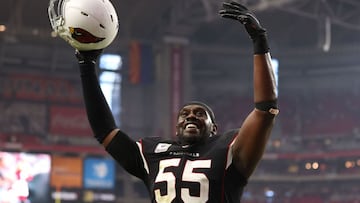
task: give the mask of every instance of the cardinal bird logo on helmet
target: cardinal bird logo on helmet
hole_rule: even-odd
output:
[[[106,38],[103,38],[97,37],[93,35],[89,32],[81,28],[76,28],[70,27],[69,29],[71,33],[72,38],[81,43],[97,43],[104,40]]]

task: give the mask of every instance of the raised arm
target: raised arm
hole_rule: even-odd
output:
[[[91,51],[76,51],[76,56],[78,60],[80,70],[83,94],[87,114],[89,122],[95,137],[105,148],[107,152],[131,174],[142,179],[145,177],[146,171],[145,173],[144,163],[139,150],[138,146],[135,141],[123,132],[118,129],[109,106],[100,87],[96,71],[96,61],[102,50],[93,50]]]
[[[225,18],[233,19],[243,24],[253,43],[254,51],[254,56],[253,60],[254,66],[253,71],[254,93],[254,102],[255,108],[247,117],[243,123],[233,144],[232,148],[233,158],[233,162],[238,170],[247,178],[251,175],[262,157],[274,123],[274,118],[278,112],[277,105],[276,83],[271,63],[271,58],[267,41],[266,30],[262,28],[259,22],[256,18],[254,14],[249,11],[246,7],[235,2],[231,2],[229,3],[223,3],[223,8],[220,12],[220,15]]]
[[[108,145],[119,130],[116,126],[113,116],[105,98],[101,89],[99,83],[96,71],[96,61],[103,50],[93,50],[89,51],[81,51],[83,52],[76,51],[76,56],[78,60],[80,70],[82,86],[84,100],[87,114],[90,125],[94,133],[95,138],[105,147]]]

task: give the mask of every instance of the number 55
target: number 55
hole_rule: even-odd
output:
[[[190,188],[181,188],[181,199],[185,202],[189,202],[204,203],[208,200],[209,192],[209,181],[205,174],[199,173],[194,172],[194,169],[199,168],[211,168],[211,160],[198,160],[192,161],[188,160],[185,164],[184,170],[182,176],[182,181],[191,182],[195,182],[200,184],[200,194],[197,196],[190,196]],[[157,202],[165,203],[169,203],[176,198],[176,193],[175,184],[176,178],[172,172],[165,172],[165,169],[169,167],[178,167],[180,162],[180,158],[171,159],[163,160],[159,162],[159,171],[154,183],[165,182],[167,183],[167,190],[165,195],[161,195],[159,188],[154,191],[155,195],[155,198]]]

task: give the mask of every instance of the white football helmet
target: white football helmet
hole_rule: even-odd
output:
[[[102,49],[108,46],[115,38],[118,32],[119,26],[118,17],[115,9],[109,0],[50,0],[48,9],[48,13],[51,25],[54,31],[74,48],[80,51]]]

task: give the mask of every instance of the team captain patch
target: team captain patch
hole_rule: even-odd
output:
[[[171,145],[172,144],[166,143],[158,143],[154,151],[155,153],[159,153],[167,151]]]

